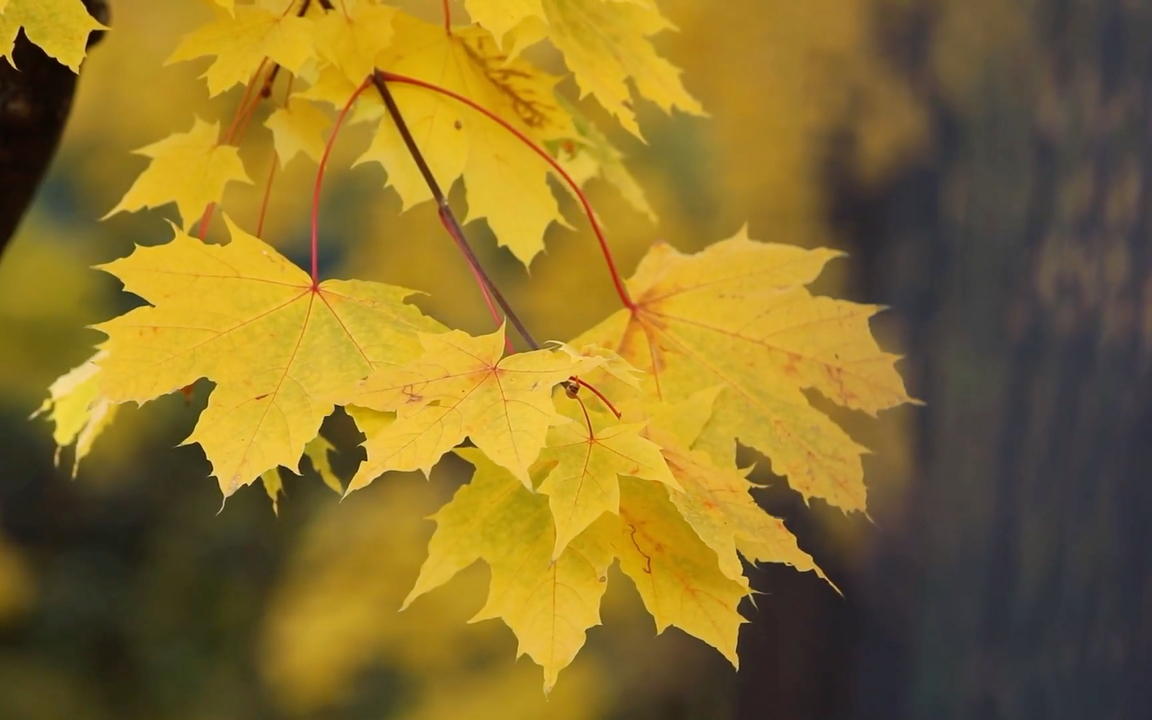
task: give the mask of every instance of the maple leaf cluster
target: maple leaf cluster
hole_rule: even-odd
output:
[[[238,153],[238,129],[196,119],[192,128],[139,150],[151,161],[112,213],[175,203],[181,219],[171,241],[101,266],[147,304],[97,326],[107,337],[91,359],[55,382],[41,410],[53,419],[58,446],[74,445],[77,464],[125,402],[141,404],[207,379],[215,385],[188,442],[201,446],[225,497],[260,478],[276,503],[282,467],[298,472],[304,456],[332,488],[349,494],[394,471],[429,471],[450,451],[474,466],[473,478],[438,512],[427,559],[405,606],[481,558],[492,569],[488,600],[476,618],[502,618],[543,671],[546,690],[573,659],[595,624],[613,562],[636,586],[659,631],[673,625],[712,645],[735,665],[741,601],[751,593],[744,563],[775,562],[823,575],[782,522],[757,506],[747,471],[736,466],[737,441],[766,455],[773,469],[806,499],[818,498],[847,512],[866,510],[860,446],[809,401],[806,390],[869,415],[911,401],[889,355],[870,334],[869,319],[879,308],[813,295],[807,287],[837,252],[753,241],[744,232],[690,256],[656,243],[627,283],[616,277],[623,308],[573,341],[510,353],[503,328],[479,338],[445,327],[406,302],[409,290],[367,281],[316,279],[225,216],[230,241],[207,244],[190,233],[199,218],[201,234],[228,182],[249,180]],[[377,127],[362,161],[380,162],[406,207],[434,198],[426,173],[445,185],[463,180],[471,219],[484,217],[501,243],[526,264],[540,251],[548,225],[565,222],[547,179],[605,177],[642,211],[652,213],[607,137],[554,93],[557,80],[520,57],[523,48],[546,39],[560,52],[583,94],[593,95],[626,130],[639,134],[629,88],[665,109],[702,112],[648,38],[670,26],[651,0],[464,0],[474,25],[436,25],[371,0],[218,2],[214,19],[184,38],[171,60],[211,57],[204,77],[212,96],[245,84],[257,103],[280,72],[293,76],[292,91],[267,120],[280,164],[302,155],[322,162],[344,114]],[[340,406],[363,432],[366,458],[345,487],[332,471],[320,424]],[[15,21],[36,41],[42,19],[22,0],[0,0],[0,30]],[[365,94],[373,80],[389,84],[396,108],[388,108],[386,94]],[[422,157],[415,158],[397,118],[403,116]]]

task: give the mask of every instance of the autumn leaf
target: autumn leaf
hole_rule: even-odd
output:
[[[104,216],[103,220],[121,211],[130,212],[176,202],[184,231],[188,231],[210,203],[217,203],[222,199],[225,187],[229,181],[251,182],[245,171],[236,147],[219,144],[219,123],[210,124],[196,118],[192,129],[187,133],[177,133],[134,152],[149,157],[153,160],[136,180],[118,204]]]
[[[441,327],[402,302],[410,291],[369,282],[329,280],[314,286],[307,274],[226,218],[232,239],[226,246],[207,245],[179,231],[167,245],[137,249],[131,256],[101,267],[123,281],[126,290],[152,303],[96,327],[108,335],[100,365],[99,391],[112,402],[145,402],[205,378],[217,384],[188,442],[201,444],[226,497],[270,469],[283,465],[296,471],[302,452],[333,408],[330,396],[351,391],[359,380],[385,364],[407,362],[419,352],[416,331],[434,331]]]
[[[305,445],[304,454],[310,461],[314,470],[326,486],[338,494],[344,493],[342,483],[332,467],[330,455],[336,451],[335,446],[327,439],[321,435],[318,435]]]
[[[379,65],[379,58],[393,39],[393,19],[397,12],[394,8],[362,0],[344,0],[339,6],[328,11],[317,20],[315,29],[316,41],[322,55],[335,68],[342,72],[345,78],[356,87]]]
[[[392,83],[390,88],[420,150],[437,181],[446,188],[463,176],[468,198],[468,220],[486,218],[498,240],[526,265],[543,249],[543,232],[554,222],[565,222],[548,182],[549,166],[533,150],[491,119],[457,101],[424,88]],[[510,60],[500,52],[490,32],[480,28],[460,28],[447,35],[444,28],[398,13],[394,22],[395,42],[380,58],[382,70],[421,80],[464,96],[497,115],[537,144],[576,135],[569,115],[558,105],[553,89],[558,79],[521,60]],[[388,173],[388,185],[396,189],[406,208],[433,197],[392,121],[382,122],[370,148],[357,162],[378,161]]]
[[[76,443],[71,476],[76,476],[80,461],[90,452],[93,442],[114,419],[119,406],[100,394],[97,378],[100,363],[108,354],[104,351],[99,351],[92,357],[54,381],[49,388],[49,396],[31,417],[35,418],[45,413],[54,425],[53,438],[57,447],[54,460],[59,466],[60,455],[63,448]]]
[[[745,621],[738,612],[739,601],[749,592],[746,580],[729,578],[718,566],[716,553],[703,542],[669,499],[666,486],[659,483],[626,477],[620,480],[620,511],[618,517],[608,516],[602,531],[605,541],[610,543],[623,571],[634,583],[659,632],[670,626],[675,626],[713,646],[734,665],[738,666],[736,649],[739,627]]]
[[[821,498],[847,511],[866,508],[861,456],[864,451],[836,423],[810,405],[802,390],[814,389],[843,406],[872,413],[911,401],[894,366],[897,356],[882,352],[869,332],[869,319],[879,308],[811,295],[805,287],[837,253],[826,249],[806,250],[794,246],[753,242],[743,233],[690,257],[662,243],[654,246],[627,285],[637,308],[619,311],[580,339],[619,351],[620,355],[648,374],[646,392],[653,399],[674,404],[700,389],[722,387],[706,432],[727,439],[727,456],[735,452],[733,438],[768,455],[774,472],[784,476],[806,498]],[[716,459],[723,465],[731,465],[731,457]]]
[[[628,81],[633,83],[638,93],[668,112],[675,108],[696,115],[704,115],[702,107],[683,87],[678,69],[657,53],[648,37],[675,28],[649,0],[543,0],[544,18],[526,17],[527,35],[534,38],[546,37],[564,56],[565,62],[574,75],[583,95],[591,94],[628,130],[637,136],[641,135],[632,105]]]
[[[422,470],[427,474],[443,455],[468,437],[493,461],[511,471],[526,487],[530,485],[528,470],[543,448],[549,426],[569,422],[553,406],[552,391],[557,384],[599,363],[596,359],[574,358],[558,351],[540,350],[504,356],[504,328],[478,338],[459,331],[419,335],[425,353],[412,364],[382,367],[339,402],[379,411],[396,413],[396,420],[371,433],[365,427],[367,459],[350,482],[348,492],[362,488],[384,472]]]
[[[6,58],[15,68],[15,63],[12,53],[18,33],[22,29],[27,38],[49,55],[76,72],[86,55],[86,45],[89,34],[94,30],[108,29],[90,15],[81,0],[3,0],[0,4],[0,57]]]
[[[799,548],[796,537],[785,527],[783,521],[768,514],[755,501],[751,493],[755,486],[747,478],[747,471],[715,463],[706,452],[690,448],[710,419],[720,387],[695,393],[684,401],[673,406],[664,404],[653,407],[644,434],[658,445],[678,485],[669,492],[670,499],[697,534],[717,555],[720,568],[726,576],[739,582],[744,582],[744,570],[739,554],[753,562],[786,563],[800,571],[813,571],[823,579],[827,578],[811,557]]]
[[[578,137],[561,142],[558,158],[567,173],[582,187],[593,178],[601,178],[615,188],[630,205],[654,223],[658,218],[648,201],[643,189],[625,165],[623,155],[595,125],[564,100],[560,98],[560,104],[571,114]]]
[[[271,130],[278,160],[282,168],[299,154],[303,153],[315,161],[320,161],[325,145],[323,134],[330,124],[328,116],[309,102],[293,97],[285,106],[274,111],[264,123]]]
[[[556,543],[551,557],[557,559],[570,542],[605,512],[615,514],[619,512],[619,476],[634,476],[664,483],[678,488],[659,447],[639,434],[643,426],[638,424],[616,424],[590,428],[588,423],[577,421],[552,428],[549,432],[547,449],[541,454],[541,461],[556,463],[539,488],[540,492],[549,496],[549,506],[556,523]]]
[[[472,621],[500,617],[515,633],[519,642],[518,655],[526,654],[543,667],[545,693],[554,686],[558,673],[570,663],[584,643],[587,629],[600,623],[599,606],[606,587],[606,570],[612,559],[609,545],[602,543],[597,532],[575,539],[554,561],[552,555],[555,538],[550,510],[544,497],[533,493],[509,472],[475,449],[461,449],[456,452],[477,468],[470,483],[460,488],[451,501],[432,516],[438,526],[429,544],[429,553],[412,590],[404,602],[405,608],[421,595],[443,584],[480,558],[491,567],[492,575],[487,602]]]
[[[307,61],[314,57],[312,37],[312,20],[285,11],[285,3],[265,1],[254,5],[243,5],[217,11],[215,19],[186,36],[168,59],[167,64],[207,56],[215,58],[204,75],[211,96],[215,96],[238,84],[247,83],[266,57],[294,73],[298,73]]]

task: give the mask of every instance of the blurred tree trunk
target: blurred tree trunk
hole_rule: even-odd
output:
[[[929,165],[911,172],[871,203],[872,231],[856,236],[868,267],[868,291],[905,323],[912,388],[928,403],[919,416],[913,488],[902,522],[887,529],[870,578],[862,649],[856,659],[852,716],[862,718],[1137,718],[1152,711],[1152,293],[1152,4],[1119,0],[1018,3],[1027,37],[971,59],[975,78],[960,95],[949,95],[929,65],[930,50],[908,64],[909,76],[939,110],[937,153]],[[976,23],[969,32],[993,33],[996,29]]]

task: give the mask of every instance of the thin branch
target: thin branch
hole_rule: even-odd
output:
[[[535,350],[540,348],[497,287],[484,270],[473,250],[466,240],[462,227],[452,211],[444,194],[417,145],[385,81],[386,74],[376,70],[370,78],[378,91],[406,146],[435,200],[441,221],[474,271],[488,288],[493,298],[517,332],[531,349]]]
[[[480,289],[487,308],[498,329],[502,324],[503,320],[498,309],[495,304],[493,297],[483,277],[475,265],[468,263],[470,270],[477,285]],[[442,225],[460,249],[467,244],[465,239],[457,234],[457,227],[448,221],[442,213],[438,213]],[[506,333],[504,338],[505,348],[509,355],[515,351],[511,341],[511,337]]]
[[[449,4],[449,0],[442,0],[442,6],[444,22],[444,27],[446,34],[451,35],[451,12]]]
[[[617,294],[625,307],[634,311],[637,307],[628,293],[617,267],[603,231],[587,198],[580,187],[555,159],[525,135],[501,117],[466,97],[450,90],[425,81],[392,73],[378,71],[377,75],[382,75],[384,80],[421,87],[451,98],[481,113],[504,128],[548,163],[553,170],[569,185],[581,204],[596,236],[613,281]]]

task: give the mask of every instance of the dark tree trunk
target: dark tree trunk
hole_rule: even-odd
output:
[[[70,110],[76,83],[76,75],[30,42],[21,32],[16,41],[13,54],[16,68],[6,60],[0,60],[0,254],[10,240],[33,197],[55,152]],[[94,17],[107,25],[109,13],[106,0],[85,0],[85,4]],[[89,37],[89,46],[97,42],[102,34],[98,32]]]
[[[908,322],[909,369],[927,405],[919,415],[913,492],[900,530],[887,536],[869,582],[870,610],[854,683],[855,718],[1149,718],[1152,702],[1152,243],[1152,5],[1118,0],[1066,0],[1023,5],[1030,41],[976,59],[977,88],[963,110],[939,100],[937,163],[884,198],[883,233],[866,239],[872,292]]]
[[[942,39],[937,4],[903,5],[884,45],[933,113],[934,145],[921,162],[881,188],[853,184],[839,152],[829,181],[862,299],[886,304],[905,333],[903,371],[926,406],[916,411],[911,491],[900,511],[876,517],[877,549],[867,568],[850,569],[805,521],[821,510],[775,504],[847,595],[841,603],[782,572],[753,582],[779,599],[779,611],[766,598],[743,643],[739,718],[980,719],[1092,720],[1152,718],[1152,3],[1120,0],[1034,0],[1007,3],[1026,29],[1012,42],[971,42],[971,85],[958,92],[936,76],[931,52]],[[993,38],[1002,28],[974,25],[966,31]]]

